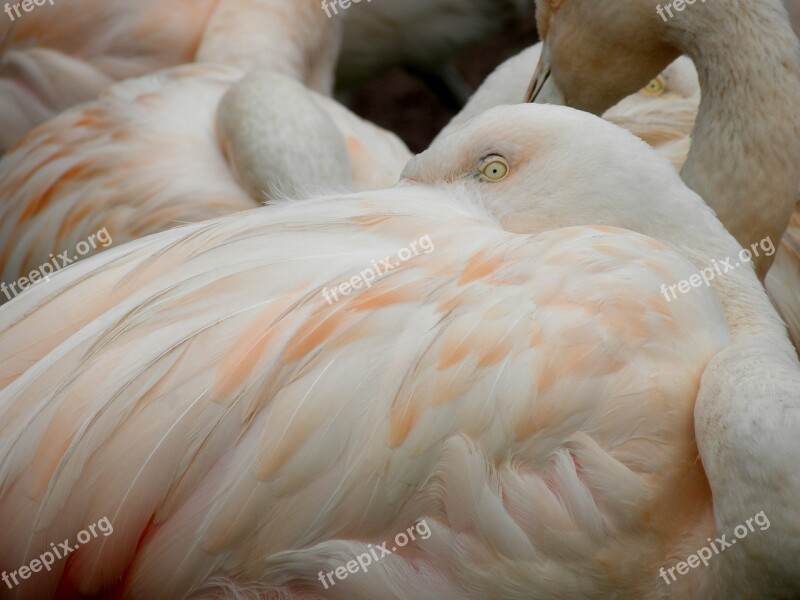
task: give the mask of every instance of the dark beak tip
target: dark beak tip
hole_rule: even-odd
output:
[[[537,68],[537,73],[535,73],[532,79],[527,92],[526,99],[526,103],[534,103],[548,79],[550,75],[550,71],[548,70],[543,73],[539,73]]]

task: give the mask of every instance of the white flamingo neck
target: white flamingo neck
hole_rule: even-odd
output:
[[[267,68],[301,81],[317,92],[331,94],[333,87],[335,66],[340,52],[342,20],[328,18],[316,0],[222,0],[209,21],[196,55],[196,61],[221,63],[249,70],[255,68]]]
[[[265,202],[269,197],[298,195],[352,186],[350,160],[344,138],[331,117],[314,101],[312,93],[301,84],[288,77],[268,71],[256,70],[231,87],[221,101],[217,113],[217,135],[232,171],[247,194],[257,202]]]
[[[795,203],[800,176],[800,112],[797,107],[800,96],[800,46],[789,25],[779,0],[730,0],[723,9],[711,3],[691,5],[666,24],[668,41],[694,60],[702,89],[702,100],[692,138],[692,145],[682,173],[685,182],[702,196],[744,248],[769,236],[777,246],[786,227]],[[762,256],[756,263],[760,276],[765,276],[771,259]]]

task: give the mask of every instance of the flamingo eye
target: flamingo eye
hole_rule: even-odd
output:
[[[658,96],[662,95],[665,91],[666,83],[662,76],[658,76],[658,77],[649,82],[641,91],[644,94],[650,96]]]
[[[496,155],[492,155],[484,159],[480,168],[480,172],[483,179],[492,182],[496,182],[505,178],[509,171],[509,167],[507,161],[502,157]]]

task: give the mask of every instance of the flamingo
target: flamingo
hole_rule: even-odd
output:
[[[649,77],[674,55],[683,52],[692,58],[700,74],[703,98],[692,135],[692,144],[681,173],[689,186],[700,193],[745,248],[762,239],[782,240],[774,271],[769,268],[773,257],[763,254],[755,260],[760,276],[764,278],[772,299],[788,325],[796,347],[800,349],[800,208],[797,204],[800,165],[785,165],[793,147],[800,144],[800,117],[795,109],[800,93],[799,44],[787,24],[787,16],[778,0],[760,1],[740,0],[720,11],[706,5],[693,6],[664,23],[648,2],[637,0],[621,4],[629,18],[615,22],[614,38],[626,42],[610,47],[605,26],[616,17],[607,5],[590,4],[577,0],[540,3],[537,17],[546,41],[537,73],[538,101],[562,103],[599,113]],[[609,65],[600,79],[593,74],[593,56],[599,51],[608,52]],[[575,35],[582,40],[581,52],[577,54],[568,38]],[[731,52],[729,40],[742,38],[744,45]],[[755,40],[766,45],[766,50],[752,46]],[[636,46],[642,35],[648,43]],[[770,94],[752,93],[770,88]]]
[[[31,129],[77,103],[94,99],[112,83],[190,62],[217,63],[234,66],[246,71],[256,67],[268,68],[295,78],[321,93],[331,93],[341,37],[341,22],[327,18],[316,0],[136,0],[73,0],[45,4],[11,22],[4,17],[0,29],[0,153]]]
[[[92,539],[43,571],[2,592],[8,598],[70,596],[162,599],[227,597],[432,600],[502,598],[778,598],[800,593],[799,445],[800,364],[752,266],[747,264],[672,302],[660,293],[661,283],[682,280],[741,248],[699,196],[686,187],[671,164],[633,135],[601,119],[566,107],[523,105],[488,110],[412,160],[395,188],[275,204],[173,229],[117,246],[58,272],[0,311],[0,573],[8,573],[105,518],[113,534]],[[770,524],[670,584],[658,572],[762,512]],[[386,548],[368,568],[333,578],[338,568],[378,547]],[[340,289],[338,301],[326,302],[325,289]],[[381,262],[375,278],[357,277]],[[409,531],[429,532],[410,542]]]
[[[270,198],[326,189],[367,189],[395,184],[411,153],[397,137],[355,116],[332,99],[313,92],[289,77],[257,69],[245,78],[239,69],[220,65],[190,64],[114,85],[97,100],[68,111],[35,129],[0,161],[0,281],[14,282],[104,228],[115,245],[178,225],[255,207]]]
[[[624,127],[646,141],[679,168],[683,165],[689,145],[689,135],[694,122],[700,98],[700,89],[696,71],[690,59],[680,56],[641,90],[622,100],[603,114],[603,118]],[[537,43],[507,60],[495,69],[475,92],[464,107],[436,137],[443,138],[475,116],[492,107],[518,103],[524,97],[528,83],[533,73],[533,67],[539,60],[542,44]]]
[[[191,62],[221,63],[247,70],[262,66],[295,77],[317,92],[331,94],[337,60],[339,64],[337,76],[346,88],[401,63],[418,73],[439,75],[452,93],[463,96],[465,84],[452,68],[444,66],[455,51],[479,40],[500,27],[509,17],[527,12],[533,5],[527,0],[449,0],[360,3],[334,15],[324,9],[319,0],[74,0],[48,3],[18,17],[0,18],[0,153],[29,130],[77,103],[94,99],[114,82]],[[341,61],[339,55],[343,27],[347,29]]]

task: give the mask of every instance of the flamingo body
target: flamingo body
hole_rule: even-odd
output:
[[[9,595],[51,598],[56,590],[137,598],[221,597],[225,591],[297,598],[544,598],[582,595],[660,598],[656,570],[715,532],[709,487],[694,444],[693,411],[729,404],[737,417],[739,396],[704,385],[735,365],[729,350],[752,348],[752,338],[768,342],[789,379],[765,376],[750,401],[765,402],[779,379],[791,386],[800,372],[751,266],[673,302],[661,294],[661,282],[688,278],[715,253],[736,252],[736,243],[673,169],[632,135],[586,114],[555,107],[518,106],[494,109],[411,161],[394,189],[281,203],[167,231],[111,249],[58,273],[0,310],[0,516],[9,527],[0,541],[0,568],[11,568],[106,515],[115,529]],[[371,569],[323,590],[318,576],[423,519],[432,535],[393,553]],[[724,559],[668,590],[702,599],[728,591]],[[385,256],[393,268],[330,303],[322,290],[337,288]],[[481,180],[479,168],[487,149],[509,161],[510,175],[498,183]],[[769,543],[784,549],[785,516],[777,512]],[[690,231],[669,220],[675,211],[697,218]],[[426,250],[404,259],[401,250],[427,238]],[[750,589],[769,590],[767,580],[755,578]],[[722,355],[722,372],[708,369]]]
[[[19,591],[45,599],[57,586],[95,595],[125,574],[124,597],[180,598],[213,576],[264,582],[273,591],[297,593],[344,557],[426,518],[434,527],[431,543],[397,555],[377,572],[420,572],[402,597],[459,597],[462,585],[443,580],[426,557],[442,545],[460,547],[445,565],[476,568],[486,543],[501,551],[494,567],[510,577],[501,584],[476,571],[485,595],[518,588],[511,563],[580,548],[577,556],[552,567],[566,581],[589,568],[597,551],[616,565],[642,540],[644,515],[660,514],[652,529],[675,541],[674,519],[707,514],[708,494],[692,436],[692,403],[705,363],[726,344],[728,332],[717,298],[706,290],[672,307],[658,290],[662,280],[688,279],[694,267],[661,243],[620,229],[568,228],[532,236],[505,232],[465,198],[401,189],[245,212],[216,222],[188,226],[95,256],[6,308],[3,349],[53,312],[63,317],[47,338],[33,337],[15,357],[3,357],[3,514],[14,513],[0,547],[3,569],[45,549],[49,540],[73,538],[84,525],[108,515],[116,532],[81,549],[51,573],[26,583]],[[413,258],[376,283],[329,307],[321,292],[424,234],[434,241],[436,251]],[[366,598],[374,583],[369,577],[337,587],[330,597]],[[600,533],[610,524],[618,534],[612,541]],[[213,293],[213,303],[190,308]],[[475,516],[487,528],[472,532]],[[57,393],[48,382],[64,377]],[[109,471],[112,456],[126,457]]]

